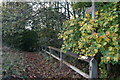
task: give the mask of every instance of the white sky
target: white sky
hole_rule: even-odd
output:
[[[7,2],[5,1],[18,2],[42,2],[46,1],[47,2],[56,1],[63,2],[67,1],[76,2],[90,2],[92,0],[0,0],[0,2],[4,1]],[[95,2],[116,2],[120,1],[120,0],[95,0]]]
[[[43,1],[47,2],[58,1],[60,2],[69,1],[71,0],[0,0],[0,2],[4,1],[5,2],[45,2]]]

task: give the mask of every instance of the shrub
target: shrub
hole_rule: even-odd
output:
[[[96,15],[95,20],[92,20],[91,16],[88,14],[86,14],[84,18],[82,18],[72,19],[65,22],[64,25],[63,29],[59,35],[59,38],[62,38],[64,42],[63,41],[62,50],[66,51],[70,50],[75,53],[80,54],[81,54],[80,56],[81,58],[81,55],[90,56],[94,56],[100,53],[102,54],[101,59],[101,63],[113,63],[111,64],[119,63],[119,59],[120,47],[120,33],[118,21],[118,15],[119,11],[117,11],[117,3],[111,3],[107,5],[105,5],[101,8],[99,8],[97,12],[95,12]]]

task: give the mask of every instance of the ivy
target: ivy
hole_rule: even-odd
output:
[[[101,59],[101,63],[113,63],[111,64],[119,63],[119,56],[120,44],[119,46],[120,40],[120,33],[118,19],[118,15],[119,11],[117,11],[117,3],[110,3],[101,7],[99,7],[97,12],[95,12],[96,16],[96,19],[94,20],[93,21],[90,14],[85,14],[85,16],[84,18],[80,18],[68,20],[64,23],[64,27],[60,34],[59,33],[59,38],[62,38],[64,42],[62,49],[63,50],[65,51],[70,50],[73,52],[82,55],[80,54],[87,56],[94,56],[100,53],[102,54]]]

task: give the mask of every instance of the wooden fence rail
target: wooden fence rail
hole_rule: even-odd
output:
[[[71,56],[75,58],[79,58],[79,55],[76,54],[71,52],[67,52],[65,53],[62,51],[60,49],[49,46],[47,47],[42,47],[42,50],[51,56],[60,61],[60,67],[62,67],[62,64],[68,65],[67,66],[75,71],[84,77],[88,79],[98,78],[98,70],[97,61],[93,58],[95,57],[90,57],[84,56],[81,58],[79,59],[85,61],[89,63],[89,74],[87,74],[81,71],[81,70],[74,66],[65,61],[64,62],[63,56],[63,52],[65,54],[69,54],[67,55]],[[58,57],[53,54],[52,55],[52,50],[54,50],[60,52],[60,57]],[[50,51],[47,50],[48,48],[49,50]]]

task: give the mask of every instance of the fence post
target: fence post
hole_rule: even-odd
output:
[[[47,51],[47,47],[45,45],[45,51]]]
[[[50,48],[49,49],[50,55],[51,53],[52,52]]]
[[[63,60],[62,51],[60,51],[60,69],[62,69],[63,65]]]
[[[43,51],[43,47],[41,46],[42,51]]]
[[[49,53],[52,54],[52,49],[48,47],[49,49]],[[52,56],[50,54],[50,60],[52,63]]]
[[[89,63],[89,69],[90,79],[97,78],[98,78],[98,70],[97,61],[93,58],[92,58]]]

